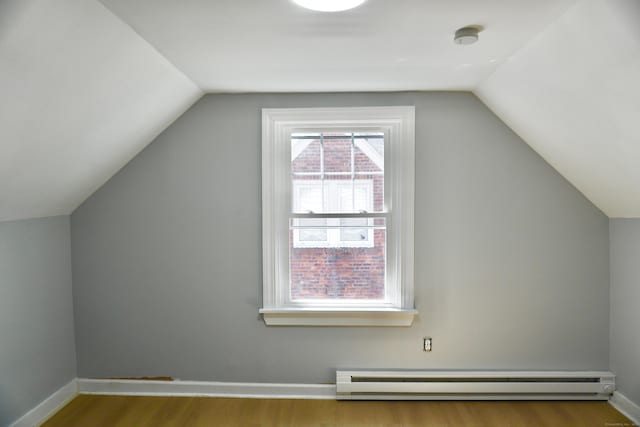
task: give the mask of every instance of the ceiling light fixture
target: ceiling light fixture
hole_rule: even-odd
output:
[[[482,27],[474,26],[468,26],[459,29],[455,32],[454,39],[454,43],[462,45],[467,45],[472,44],[478,41],[479,37],[479,33]]]
[[[305,8],[316,11],[327,12],[337,12],[352,9],[359,6],[367,0],[292,0],[297,4]]]

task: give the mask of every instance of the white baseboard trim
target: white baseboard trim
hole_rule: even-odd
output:
[[[56,391],[39,404],[9,426],[12,427],[31,427],[38,426],[43,423],[49,418],[57,412],[69,402],[77,395],[77,380],[74,379]]]
[[[84,394],[130,395],[149,396],[195,396],[218,397],[249,398],[294,399],[336,399],[336,385],[320,384],[246,383],[183,381],[119,380],[101,379],[90,379],[78,378],[78,393]]]
[[[618,391],[615,391],[609,401],[611,405],[626,416],[637,425],[640,425],[640,407]]]

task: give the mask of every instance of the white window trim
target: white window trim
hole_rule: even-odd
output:
[[[263,307],[260,311],[267,325],[350,326],[409,326],[417,313],[414,307],[414,192],[415,108],[403,107],[311,108],[289,109],[262,109],[262,178],[263,234]],[[291,212],[290,168],[292,155],[291,133],[325,131],[329,129],[352,131],[385,131],[385,211],[389,213],[387,220],[387,264],[387,295],[383,303],[374,303],[367,301],[306,301],[293,303],[288,296],[289,278],[288,254],[289,250],[289,219]]]
[[[340,240],[340,229],[328,229],[327,240],[321,241],[301,241],[299,238],[299,230],[294,230],[293,234],[294,242],[294,248],[374,248],[374,234],[373,229],[367,229],[367,238],[363,240]],[[321,185],[338,186],[341,184],[352,186],[352,180],[337,180],[327,179],[322,181],[318,180],[295,180],[293,191],[297,185],[301,186],[310,185]],[[370,179],[364,180],[357,180],[355,185],[366,187],[368,199],[366,208],[369,212],[373,207],[374,189],[374,182]],[[338,226],[339,220],[332,223],[327,222],[327,226]],[[331,202],[337,203],[336,199],[332,201],[325,200],[325,204],[331,205]],[[330,190],[324,195],[333,194]],[[373,225],[373,221],[369,220],[369,225]],[[340,195],[336,192],[334,196],[338,197]]]

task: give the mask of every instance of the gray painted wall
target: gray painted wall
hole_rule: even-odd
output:
[[[304,382],[333,382],[335,368],[563,369],[609,369],[609,306],[608,219],[535,153],[470,93],[440,93],[207,95],[72,214],[73,275],[79,376],[92,377],[167,375],[190,380]],[[261,303],[260,113],[262,107],[369,106],[377,105],[415,105],[417,117],[416,178],[416,304],[421,317],[410,328],[340,328],[266,327],[257,313]],[[421,352],[422,336],[434,338],[434,352]]]
[[[638,405],[640,405],[640,249],[640,219],[611,219],[610,224],[611,311],[611,325],[610,348],[611,368],[617,375],[618,390]]]
[[[0,426],[7,425],[17,419],[76,376],[76,366],[72,300],[70,231],[69,216],[60,216],[40,219],[0,222]]]

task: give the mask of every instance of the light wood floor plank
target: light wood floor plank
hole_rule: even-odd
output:
[[[499,401],[494,402],[430,401],[384,402],[376,401],[289,400],[271,399],[237,399],[194,397],[150,397],[79,395],[46,423],[44,427],[87,427],[180,427],[219,426],[223,427],[244,426],[268,427],[309,426],[335,427],[340,426],[394,427],[398,426],[443,427],[453,426],[492,427],[506,426],[513,427],[602,427],[618,425],[633,426],[629,420],[605,402],[521,402]]]

